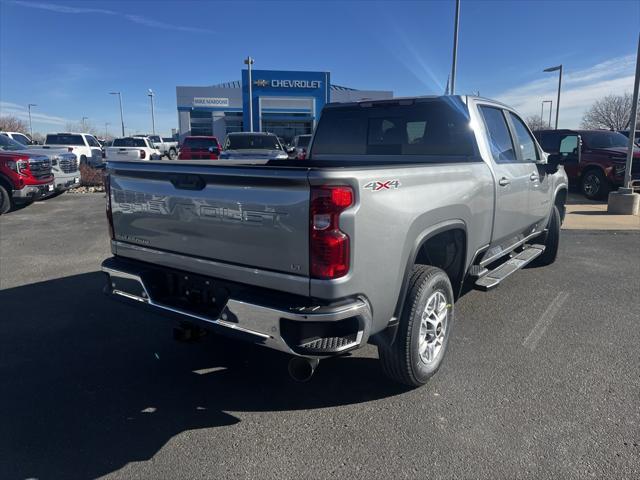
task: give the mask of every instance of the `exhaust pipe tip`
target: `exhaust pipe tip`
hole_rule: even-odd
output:
[[[318,365],[319,361],[317,358],[294,357],[289,361],[288,368],[288,372],[292,379],[298,382],[306,382],[310,380],[314,373]]]

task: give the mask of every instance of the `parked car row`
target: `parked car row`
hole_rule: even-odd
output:
[[[75,154],[65,149],[55,149],[24,145],[5,135],[0,135],[0,214],[6,213],[17,205],[32,202],[37,199],[61,193],[74,186],[79,185],[80,179],[78,160]]]

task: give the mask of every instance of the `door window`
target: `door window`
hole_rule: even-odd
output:
[[[506,163],[516,161],[516,157],[514,148],[510,133],[502,110],[498,108],[486,106],[479,106],[486,128],[492,155],[495,161],[499,163]]]
[[[94,137],[87,135],[86,138],[88,145],[92,147],[100,147],[100,145]]]
[[[536,147],[535,142],[532,136],[522,120],[516,115],[511,112],[509,112],[515,131],[516,141],[521,154],[521,159],[526,162],[534,162],[539,160],[539,154]]]

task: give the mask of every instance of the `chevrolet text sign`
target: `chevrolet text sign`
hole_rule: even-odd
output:
[[[221,107],[229,107],[229,98],[199,97],[193,97],[193,106],[198,106]]]
[[[317,80],[286,80],[272,79],[269,85],[273,88],[296,88],[313,89],[317,89],[321,88],[321,81]],[[265,86],[269,84],[265,81],[261,80],[257,80],[253,83],[259,86]]]

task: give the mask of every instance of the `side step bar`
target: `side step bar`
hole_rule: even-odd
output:
[[[513,257],[493,270],[488,271],[475,282],[475,287],[480,290],[487,291],[496,287],[511,274],[524,267],[544,252],[546,246],[542,245],[536,244],[527,246],[524,250]]]

